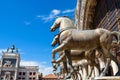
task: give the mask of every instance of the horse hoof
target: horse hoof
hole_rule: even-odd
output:
[[[68,75],[67,75],[65,79],[70,79],[71,78],[70,74]]]
[[[53,72],[56,76],[56,71],[54,70],[53,71]]]
[[[100,77],[105,76],[105,73],[101,73]]]
[[[88,77],[84,80],[89,80],[89,76],[86,76]]]

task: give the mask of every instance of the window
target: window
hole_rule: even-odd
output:
[[[29,75],[32,75],[32,72],[30,72]]]
[[[119,10],[116,10],[116,6],[117,5],[113,4],[117,2],[117,0],[97,0],[98,2],[96,6],[95,15],[94,13],[93,27],[95,28],[102,27],[100,28],[105,28],[110,30],[114,28],[114,27],[118,27],[118,22],[117,17],[120,17],[115,13],[119,13],[120,12],[118,7],[117,9]],[[118,4],[120,4],[119,2]],[[117,28],[116,30],[118,30]]]
[[[19,72],[19,75],[23,74],[21,73],[23,72]]]
[[[18,77],[19,80],[22,78],[20,77]]]
[[[33,72],[33,75],[36,75],[36,72]]]
[[[1,80],[3,80],[3,77],[1,77]]]
[[[10,80],[13,80],[13,78],[12,76]]]
[[[25,75],[25,72],[23,72],[23,75]]]
[[[32,80],[31,76],[29,79],[30,80]]]
[[[25,80],[24,76],[22,79],[23,80]]]
[[[35,77],[33,77],[33,80],[35,80]]]

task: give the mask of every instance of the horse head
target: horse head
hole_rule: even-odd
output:
[[[56,28],[58,28],[60,24],[61,20],[61,17],[56,17],[56,18],[53,24],[50,28],[51,33],[52,32],[56,30]]]
[[[66,27],[74,27],[74,23],[73,22],[70,18],[66,16],[61,16],[63,17],[57,17],[54,22],[50,29],[51,32],[55,31],[56,29],[60,27],[60,29],[62,29]]]
[[[111,32],[112,34],[113,35],[114,35],[117,41],[118,46],[120,43],[120,31],[115,31]]]

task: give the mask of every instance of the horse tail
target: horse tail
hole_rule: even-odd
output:
[[[112,34],[111,35],[115,37],[119,45],[120,41],[120,32],[116,31],[114,31],[110,33]]]

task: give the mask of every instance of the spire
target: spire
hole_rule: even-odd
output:
[[[11,48],[11,52],[13,53],[15,49],[14,43]]]

